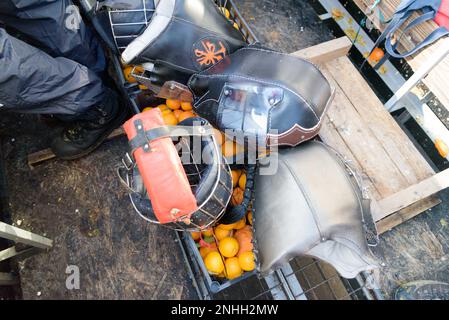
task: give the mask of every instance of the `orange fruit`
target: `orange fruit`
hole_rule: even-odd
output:
[[[217,142],[218,146],[221,146],[225,140],[225,138],[224,134],[220,131],[214,128],[214,130],[213,128],[215,138]]]
[[[252,251],[254,246],[253,245],[253,235],[251,227],[247,224],[245,227],[236,231],[234,235],[234,238],[238,241],[239,245],[239,251],[237,255],[239,256],[241,254],[245,252]]]
[[[240,205],[243,201],[244,193],[244,191],[238,187],[236,187],[233,192],[231,199],[231,205],[234,206]]]
[[[219,252],[215,251],[211,251],[213,252],[210,252],[205,256],[204,261],[206,268],[210,273],[215,274],[219,274],[223,272],[224,270],[224,264],[222,258],[222,257]]]
[[[250,251],[249,251],[241,254],[240,254],[238,258],[239,264],[242,270],[247,271],[251,271],[255,269],[255,261],[254,253]]]
[[[242,190],[245,190],[246,184],[246,173],[242,173],[240,177],[238,182],[239,186]]]
[[[225,230],[230,230],[234,229],[235,223],[231,224],[221,224],[217,226],[217,228],[221,228]]]
[[[185,111],[189,111],[193,109],[192,104],[189,102],[181,102],[181,109]]]
[[[177,125],[178,121],[175,116],[172,112],[166,112],[168,113],[163,113],[162,117],[166,125]]]
[[[449,154],[449,148],[446,143],[442,140],[437,138],[434,143],[437,150],[441,156],[441,157],[446,158]]]
[[[158,108],[162,111],[160,112],[163,112],[167,110],[168,110],[172,111],[164,104],[160,104],[162,105],[158,105],[157,108]]]
[[[243,229],[241,228],[245,227],[246,223],[246,219],[244,218],[239,221],[235,223],[234,229]]]
[[[214,233],[217,240],[219,241],[227,237],[230,237],[231,235],[231,230],[227,230],[219,226],[218,226],[214,229]]]
[[[191,235],[194,241],[196,241],[200,239],[201,233],[199,232],[191,232]]]
[[[239,246],[238,241],[234,238],[231,237],[227,237],[220,240],[218,245],[219,251],[223,256],[228,258],[233,257],[237,254],[239,250]]]
[[[384,52],[383,50],[379,48],[375,48],[369,57],[369,61],[370,60],[374,62],[379,62],[384,56]]]
[[[147,107],[143,109],[142,112],[148,111],[154,109],[151,107]]]
[[[181,102],[177,100],[171,99],[166,99],[166,103],[167,107],[173,110],[176,110],[180,108],[181,106]]]
[[[202,235],[205,237],[212,237],[213,235],[213,229],[211,228],[203,231],[202,230]]]
[[[222,145],[222,153],[226,158],[233,157],[236,153],[237,149],[236,145],[233,141],[229,140],[226,140]]]
[[[250,225],[252,225],[252,211],[249,211],[247,214],[247,219]]]
[[[133,66],[129,66],[123,69],[124,76],[127,82],[132,83],[136,83],[137,81],[133,76],[132,78],[131,73],[133,69]]]
[[[232,180],[233,183],[233,187],[236,187],[239,181],[240,175],[241,175],[241,171],[239,170],[231,170]]]
[[[201,256],[203,259],[211,252],[218,252],[217,246],[214,242],[212,245],[211,243],[211,247],[200,247],[199,251]]]
[[[227,278],[231,280],[237,278],[242,275],[243,272],[241,266],[240,268],[239,259],[236,257],[232,257],[225,260],[225,274]]]
[[[183,111],[179,109],[178,110],[174,110],[173,113],[177,119],[179,119],[179,115],[183,113]]]
[[[181,113],[178,118],[180,122],[186,119],[193,117],[195,117],[195,114],[191,111],[185,111]]]
[[[134,66],[127,66],[127,67],[123,69],[124,76],[127,82],[128,81],[130,83],[136,83],[137,81],[131,74],[134,68]],[[144,72],[144,70],[141,66],[137,66],[134,71],[134,72],[138,74]]]

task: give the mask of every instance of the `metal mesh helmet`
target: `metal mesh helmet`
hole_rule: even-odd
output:
[[[165,223],[161,223],[156,216],[152,203],[138,168],[135,164],[125,164],[126,170],[122,167],[119,171],[119,176],[128,188],[131,202],[136,212],[147,221],[177,230],[184,231],[197,231],[207,229],[223,217],[232,194],[232,179],[230,167],[223,157],[212,132],[212,128],[206,120],[201,118],[189,118],[172,127],[166,126],[166,128],[196,128],[192,131],[187,129],[186,132],[192,133],[179,136],[175,130],[165,135],[171,137],[177,150],[192,191],[197,203],[197,210],[191,213],[188,219],[180,219]],[[202,132],[200,137],[195,133]]]

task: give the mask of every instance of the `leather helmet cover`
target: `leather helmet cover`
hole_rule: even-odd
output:
[[[253,215],[256,243],[261,273],[267,273],[283,265],[295,256],[306,255],[316,257],[329,263],[344,277],[353,278],[360,272],[376,268],[378,264],[368,247],[364,227],[362,193],[352,176],[348,173],[342,160],[336,154],[321,143],[312,141],[295,148],[284,149],[279,152],[278,170],[275,175],[257,175],[255,183],[255,211]]]
[[[242,134],[246,137],[255,136],[259,144],[268,145],[279,145],[294,146],[317,135],[321,124],[322,118],[332,98],[333,92],[328,82],[316,66],[305,60],[289,55],[253,46],[241,48],[212,67],[191,77],[188,84],[194,95],[194,108],[196,113],[205,118],[222,131],[232,130],[234,134]]]
[[[233,23],[222,14],[212,0],[160,0],[150,23],[142,35],[135,39],[122,54],[123,61],[134,64],[149,62],[154,63],[155,67],[153,71],[157,73],[159,68],[167,68],[191,74],[209,67],[237,49],[247,45],[241,33],[233,27]]]

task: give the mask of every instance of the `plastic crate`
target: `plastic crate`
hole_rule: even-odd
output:
[[[224,278],[220,279],[212,277],[207,270],[195,242],[191,236],[189,232],[182,232],[183,241],[186,245],[186,248],[191,259],[198,269],[201,275],[202,279],[206,285],[209,291],[214,294],[218,293],[223,290],[228,288],[233,285],[252,276],[256,275],[256,270],[248,272],[244,272],[242,276],[232,280],[228,280]]]

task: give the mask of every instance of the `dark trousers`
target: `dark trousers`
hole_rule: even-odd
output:
[[[0,110],[5,109],[26,113],[54,114],[65,116],[66,119],[89,118],[89,109],[101,102],[104,94],[104,89],[100,74],[104,72],[106,63],[104,53],[98,41],[91,30],[87,28],[80,17],[78,9],[71,0],[0,0],[0,21],[7,29],[0,27]]]

